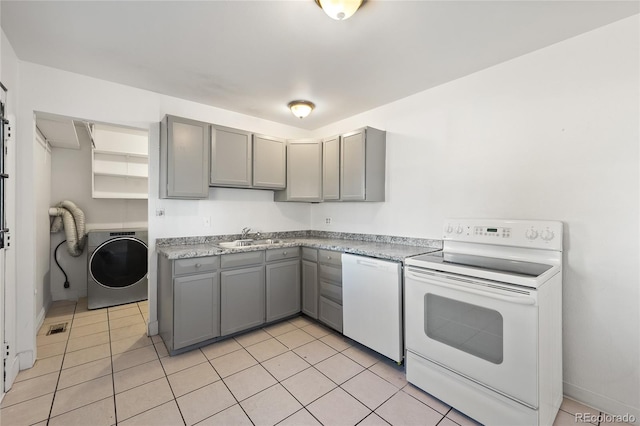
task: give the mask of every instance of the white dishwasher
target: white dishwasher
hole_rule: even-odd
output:
[[[401,264],[397,262],[376,259],[357,255],[342,254],[343,334],[387,357],[399,363],[403,360],[404,353],[402,335],[402,285]]]

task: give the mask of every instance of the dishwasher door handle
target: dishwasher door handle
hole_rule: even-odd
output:
[[[385,265],[379,263],[375,261],[371,261],[362,259],[358,259],[356,262],[357,264],[365,266],[377,268]]]

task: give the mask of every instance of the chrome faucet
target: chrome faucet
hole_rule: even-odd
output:
[[[244,227],[241,232],[241,239],[246,239],[248,235],[248,233],[252,230],[248,227]]]

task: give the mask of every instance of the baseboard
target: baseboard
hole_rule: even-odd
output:
[[[148,324],[148,335],[150,336],[157,335],[159,332],[159,328],[158,321],[150,321]]]
[[[637,407],[633,407],[600,394],[595,393],[589,390],[564,382],[563,385],[563,393],[567,396],[603,412],[609,414],[624,416],[624,415],[633,416],[635,419],[631,424],[640,425],[640,409]]]
[[[19,361],[19,369],[22,370],[28,369],[34,366],[35,360],[34,352],[31,350],[26,350],[28,351],[24,351],[17,354]]]
[[[18,357],[13,357],[11,360],[7,359],[5,370],[6,374],[5,383],[5,387],[4,391],[7,392],[12,386],[20,370],[20,363]]]
[[[37,324],[35,329],[37,334],[41,327],[44,321],[46,313],[46,310],[44,306],[43,308],[41,308],[37,316],[36,320],[36,324]]]
[[[63,290],[65,291],[52,292],[52,301],[69,300],[78,300],[79,296],[80,296],[78,291],[74,290]]]

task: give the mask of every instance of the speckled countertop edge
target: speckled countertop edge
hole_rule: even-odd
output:
[[[358,234],[315,231],[290,231],[286,232],[266,233],[261,234],[261,239],[280,239],[285,241],[277,244],[227,248],[219,248],[216,244],[222,241],[231,241],[241,238],[239,234],[197,237],[186,237],[157,239],[156,248],[159,253],[171,260],[198,257],[289,247],[306,247],[337,251],[402,262],[409,257],[440,250],[442,246],[442,240],[437,240],[367,234]]]

